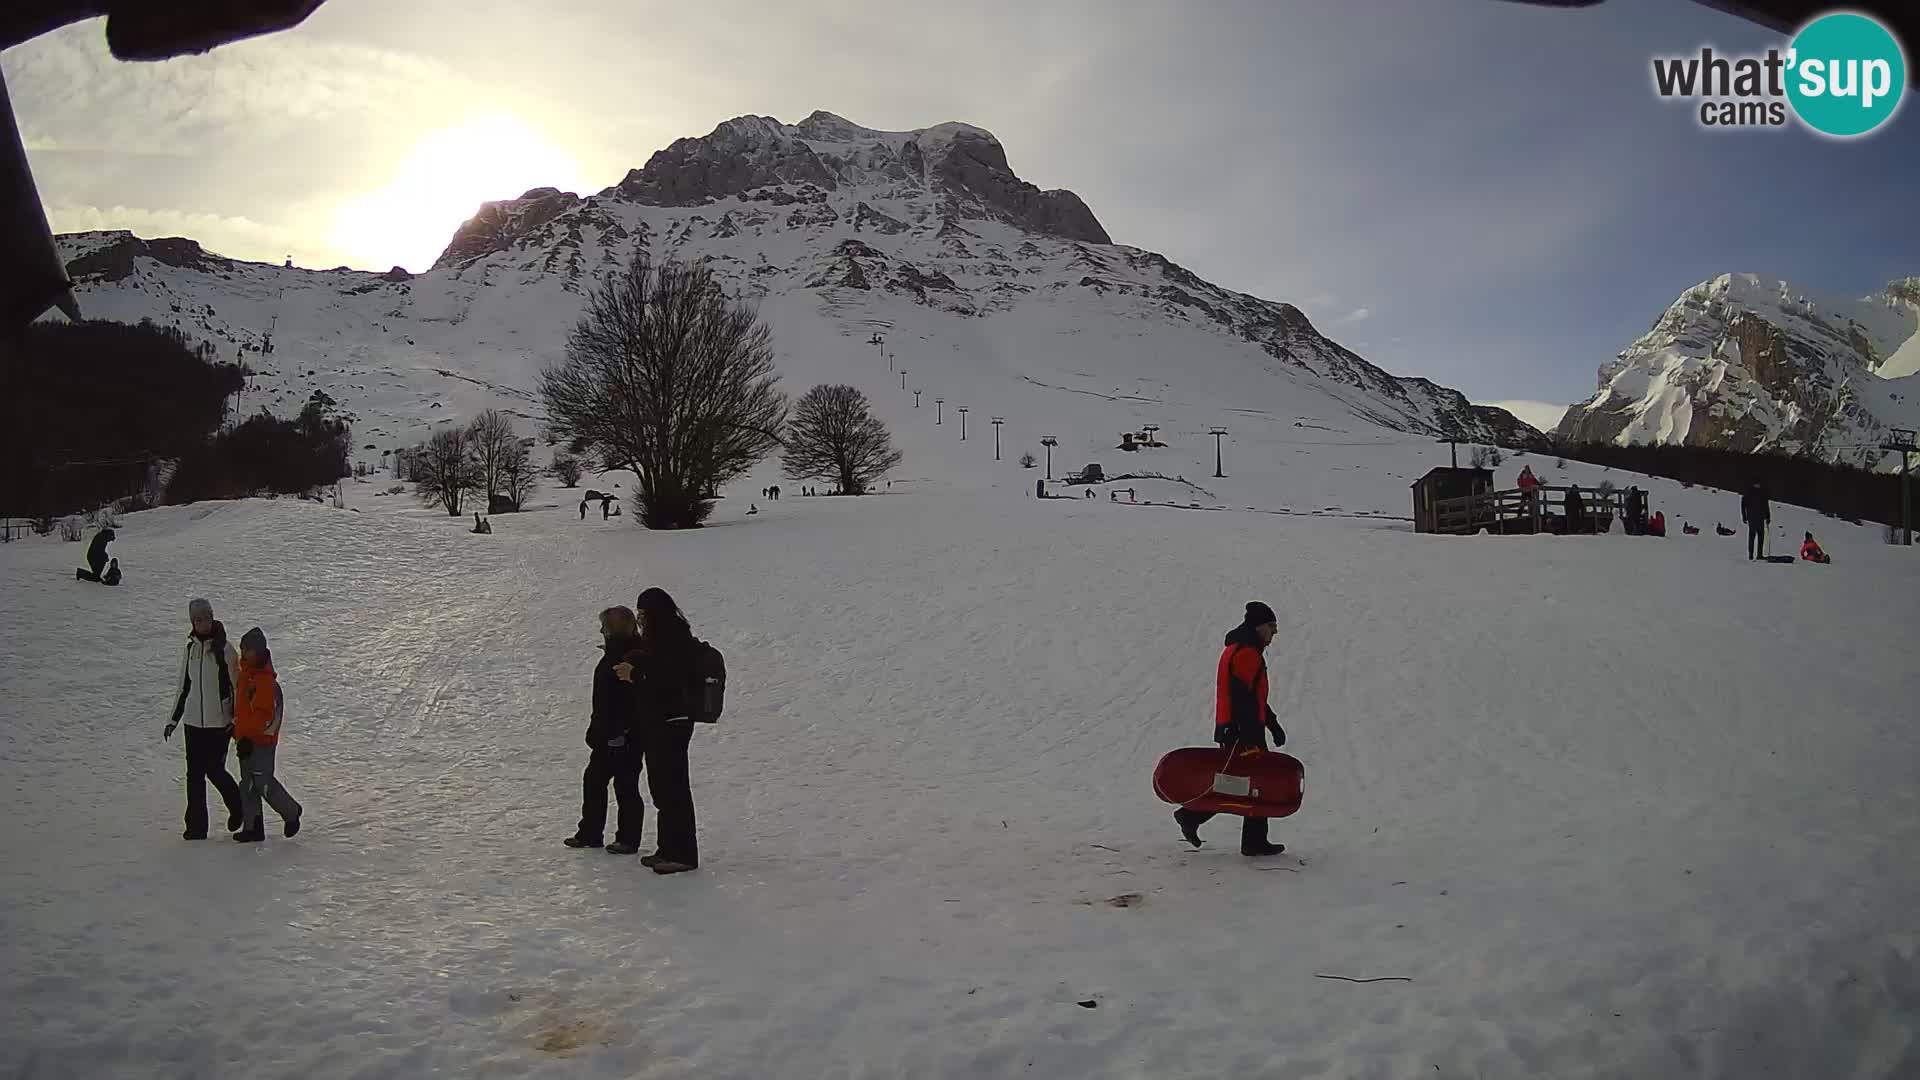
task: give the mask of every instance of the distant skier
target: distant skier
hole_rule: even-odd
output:
[[[275,776],[274,767],[284,714],[284,700],[263,630],[256,626],[242,636],[235,690],[234,734],[241,778],[240,786],[243,824],[231,837],[238,842],[260,842],[264,841],[263,800],[283,819],[283,835],[290,838],[299,833],[303,809]]]
[[[1225,648],[1217,664],[1215,742],[1224,747],[1269,749],[1264,737],[1271,732],[1275,746],[1285,745],[1286,737],[1267,701],[1268,683],[1264,651],[1277,635],[1277,619],[1270,606],[1255,600],[1246,605],[1244,621],[1225,636]],[[1243,819],[1241,853],[1252,858],[1283,853],[1284,845],[1269,843],[1267,818],[1249,817]],[[1197,848],[1202,842],[1196,830],[1214,815],[1181,808],[1173,814],[1185,840]]]
[[[1827,564],[1831,562],[1831,558],[1824,551],[1810,532],[1805,532],[1805,537],[1800,552],[1801,559],[1814,563]]]
[[[582,816],[574,834],[562,842],[570,848],[599,847],[603,845],[607,810],[607,785],[611,781],[618,804],[615,842],[606,849],[612,854],[634,854],[638,849],[645,812],[638,787],[643,758],[634,727],[636,716],[636,687],[616,677],[613,667],[637,646],[638,634],[634,612],[623,606],[604,609],[599,616],[603,652],[592,674],[592,711],[585,739],[591,755],[583,776]]]
[[[86,552],[87,568],[76,570],[76,579],[100,583],[109,562],[107,547],[116,537],[116,531],[110,527],[104,527],[97,531]]]
[[[1750,561],[1765,558],[1766,533],[1770,520],[1770,507],[1766,492],[1762,484],[1756,480],[1741,498],[1741,517],[1748,527],[1748,557]]]
[[[184,718],[187,726],[184,745],[187,762],[185,840],[205,839],[207,833],[206,782],[213,783],[229,810],[228,831],[238,831],[244,822],[239,787],[226,770],[226,758],[234,712],[232,671],[239,659],[209,601],[196,598],[188,604],[191,628],[181,663],[180,688],[172,714],[162,733],[168,740]]]

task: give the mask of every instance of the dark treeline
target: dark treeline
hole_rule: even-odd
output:
[[[192,493],[176,485],[166,501],[238,496],[260,491],[296,492],[345,475],[346,427],[316,417],[287,421],[256,418],[225,434],[219,432],[228,397],[241,389],[249,372],[244,366],[214,362],[211,345],[195,343],[180,331],[144,320],[138,325],[100,321],[34,323],[4,356],[6,392],[0,402],[0,514],[41,519],[128,499],[144,500],[156,465],[180,460]],[[215,468],[213,458],[243,458]]]
[[[1812,509],[1841,518],[1899,525],[1901,513],[1900,475],[1879,473],[1806,455],[1774,451],[1755,453],[1689,446],[1655,445],[1618,446],[1609,444],[1554,441],[1542,448],[1542,453],[1737,493],[1757,481],[1764,485],[1771,499]],[[1737,506],[1729,499],[1729,517],[1737,517]]]

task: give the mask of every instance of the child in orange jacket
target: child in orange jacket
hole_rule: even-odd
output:
[[[264,841],[263,799],[283,818],[285,837],[293,837],[300,829],[302,808],[274,775],[274,761],[283,718],[284,702],[263,630],[255,626],[241,639],[240,662],[234,680],[234,733],[239,764],[244,824],[232,838],[240,843]]]

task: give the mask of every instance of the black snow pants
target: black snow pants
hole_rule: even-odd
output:
[[[1765,520],[1748,522],[1748,558],[1751,560],[1765,557],[1765,550],[1766,532],[1769,521]]]
[[[616,842],[638,846],[641,836],[645,809],[639,793],[639,777],[642,766],[642,756],[637,746],[593,749],[583,776],[583,814],[576,834],[585,839],[603,840],[607,813],[607,787],[612,782],[618,805],[615,838]]]
[[[690,719],[651,722],[644,725],[645,768],[649,791],[658,818],[656,853],[661,859],[695,866],[699,864],[695,811],[690,791],[688,752],[693,726]]]
[[[182,725],[187,763],[185,824],[187,833],[203,838],[208,830],[205,782],[211,782],[219,792],[231,816],[239,816],[242,808],[240,788],[234,778],[227,772],[226,763],[230,735],[227,729]]]

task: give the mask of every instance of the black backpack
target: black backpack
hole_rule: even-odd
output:
[[[707,642],[696,640],[693,653],[692,673],[687,696],[689,715],[694,722],[717,723],[723,709],[726,680],[726,672],[724,660],[720,652]]]

